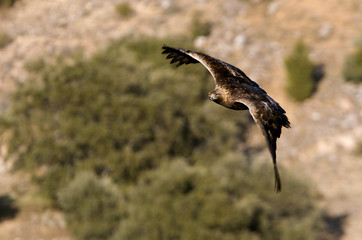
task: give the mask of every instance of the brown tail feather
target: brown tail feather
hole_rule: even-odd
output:
[[[274,166],[275,182],[275,190],[277,193],[281,192],[282,187],[281,182],[280,176],[278,170],[277,164],[275,162]]]

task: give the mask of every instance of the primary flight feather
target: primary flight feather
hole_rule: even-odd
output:
[[[208,94],[210,100],[230,109],[237,110],[248,110],[255,121],[260,128],[265,138],[273,160],[275,177],[275,191],[281,192],[281,183],[276,160],[276,140],[280,137],[282,127],[290,128],[290,124],[283,108],[266,93],[258,84],[253,81],[241,70],[223,61],[203,53],[179,48],[174,48],[163,45],[163,54],[167,54],[167,59],[171,59],[171,63],[177,63],[177,66],[193,63],[200,63],[205,66],[214,78],[215,85],[215,89]]]

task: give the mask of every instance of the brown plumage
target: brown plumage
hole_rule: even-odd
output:
[[[266,93],[258,84],[253,81],[241,70],[227,63],[203,53],[179,48],[175,48],[164,46],[162,54],[167,54],[167,59],[172,59],[171,63],[177,62],[177,67],[183,64],[198,63],[202,63],[209,71],[213,77],[216,85],[214,90],[209,93],[209,99],[225,107],[235,110],[248,110],[264,135],[273,160],[275,177],[275,191],[281,192],[281,182],[277,166],[276,157],[276,140],[280,137],[282,127],[290,128],[290,124],[283,108]]]

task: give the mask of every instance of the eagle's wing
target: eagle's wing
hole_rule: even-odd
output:
[[[242,83],[258,87],[257,83],[251,80],[244,72],[237,68],[225,62],[201,52],[192,51],[181,48],[174,48],[166,46],[162,46],[163,54],[168,54],[167,59],[172,59],[171,62],[172,63],[178,62],[177,67],[183,64],[197,63],[199,62],[203,64],[213,76],[216,85],[220,85],[230,77],[236,77]]]
[[[261,130],[266,140],[269,150],[271,154],[274,166],[275,180],[275,190],[280,193],[281,189],[281,182],[277,166],[276,155],[276,141],[280,136],[282,127],[290,128],[290,124],[283,108],[275,101],[270,97],[261,89],[255,88],[254,92],[253,92],[246,98],[242,94],[237,97],[236,101],[242,103],[248,107],[251,114],[254,120],[257,124]]]

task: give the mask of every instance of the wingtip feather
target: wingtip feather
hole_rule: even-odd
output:
[[[163,45],[161,49],[163,49],[162,54],[165,54],[172,53],[171,49],[173,49],[173,48],[166,45]]]

